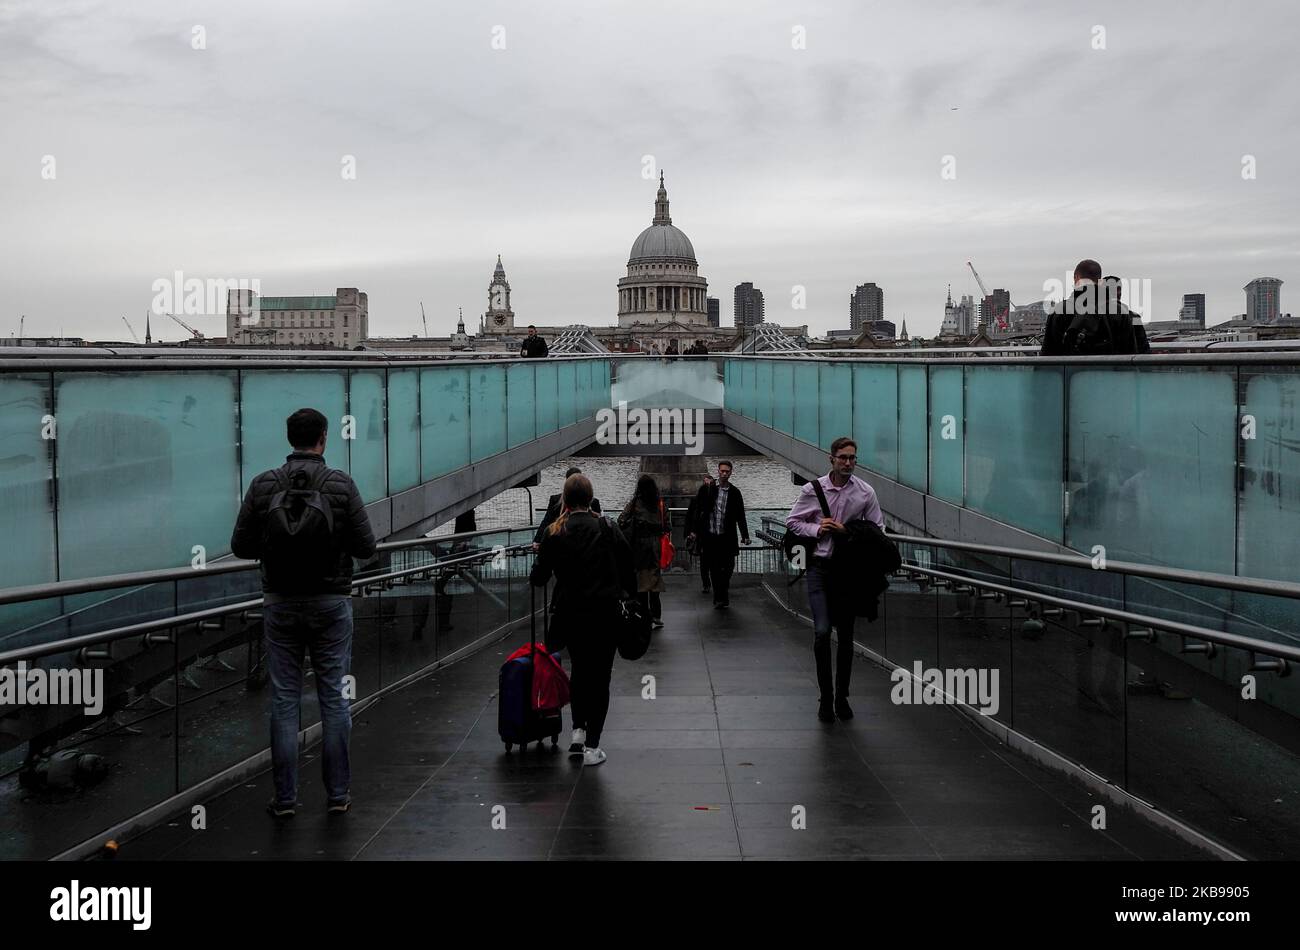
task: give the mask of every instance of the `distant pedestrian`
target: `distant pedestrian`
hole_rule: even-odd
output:
[[[729,607],[729,586],[739,548],[737,537],[738,532],[744,546],[750,543],[742,492],[730,482],[733,466],[730,461],[719,461],[717,482],[703,490],[703,504],[698,506],[695,523],[692,527],[694,537],[700,541],[708,565],[713,591],[714,609],[725,609]]]
[[[436,572],[433,597],[417,597],[413,614],[413,640],[422,640],[432,604],[436,604],[436,634],[454,629],[451,619],[453,599],[447,592],[447,588],[454,577],[462,573],[464,567],[454,567]],[[471,551],[471,540],[462,538],[448,544],[444,541],[433,541],[423,546],[433,557],[434,561],[442,559],[454,559]],[[463,534],[477,531],[475,508],[456,516],[453,527],[453,534]]]
[[[272,686],[270,729],[275,794],[267,809],[275,818],[291,818],[296,812],[301,698],[304,654],[310,651],[322,726],[322,774],[329,814],[341,814],[350,810],[350,702],[343,683],[350,670],[353,627],[351,596],[353,559],[370,559],[377,545],[358,489],[348,473],[327,467],[324,458],[328,426],[325,415],[306,407],[287,417],[287,439],[293,450],[283,466],[260,473],[250,481],[231,538],[231,550],[237,557],[260,559],[264,602],[263,625]]]
[[[589,510],[593,495],[590,481],[580,473],[566,479],[563,492],[564,511],[548,528],[529,578],[533,586],[544,586],[553,575],[557,579],[553,599],[556,606],[554,623],[561,624],[571,663],[571,696],[573,724],[570,758],[581,758],[585,765],[599,765],[608,758],[599,745],[609,706],[610,677],[616,648],[620,599],[634,591],[636,582],[631,549],[619,528]]]
[[[545,340],[537,334],[535,325],[529,325],[527,337],[522,341],[520,355],[526,358],[544,358],[548,356],[549,350]]]
[[[711,593],[711,585],[707,559],[704,555],[703,543],[694,528],[708,503],[707,498],[709,488],[715,484],[713,476],[706,472],[703,476],[703,482],[695,497],[689,503],[686,518],[687,539],[698,561],[702,584],[702,593]]]
[[[633,554],[638,596],[651,617],[653,628],[663,628],[661,594],[665,587],[660,566],[662,538],[671,531],[664,505],[652,476],[642,474],[638,480],[634,494],[618,517],[618,525],[629,541]]]
[[[814,625],[814,653],[819,691],[819,719],[824,722],[853,718],[847,701],[853,657],[853,630],[857,609],[857,586],[866,581],[843,556],[836,558],[837,546],[848,543],[851,522],[867,519],[883,531],[884,519],[873,487],[853,474],[856,463],[856,443],[847,436],[834,440],[829,453],[831,472],[805,484],[786,520],[786,529],[804,537],[818,539],[807,564],[806,583]],[[837,634],[836,675],[832,686],[830,635],[833,626]]]
[[[1125,320],[1132,330],[1132,352],[1136,354],[1149,354],[1151,349],[1140,314],[1131,311],[1122,301],[1122,280],[1114,276],[1103,277],[1102,283],[1108,304],[1107,313],[1120,315],[1119,327],[1123,328]]]
[[[1059,302],[1047,318],[1040,356],[1092,356],[1134,354],[1140,351],[1132,313],[1120,304],[1117,278],[1112,285],[1103,285],[1101,264],[1086,258],[1075,266],[1073,291]],[[1144,328],[1141,332],[1142,345],[1147,345]]]
[[[533,551],[537,552],[548,528],[561,514],[563,505],[562,500],[562,492],[553,494],[549,498],[547,510],[535,533],[533,544]],[[597,514],[603,513],[598,499],[593,498],[590,505],[591,510]],[[581,474],[581,469],[577,467],[569,467],[565,473],[565,480],[575,474]]]

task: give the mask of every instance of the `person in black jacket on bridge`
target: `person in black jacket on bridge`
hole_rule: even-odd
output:
[[[327,467],[323,456],[329,426],[323,413],[306,407],[287,417],[287,438],[293,450],[282,466],[258,474],[249,484],[231,537],[231,550],[237,557],[261,560],[264,636],[272,685],[271,740],[275,796],[267,808],[274,818],[293,817],[297,799],[298,741],[304,653],[310,652],[322,720],[322,771],[329,814],[343,814],[350,808],[350,702],[343,682],[350,669],[353,624],[351,604],[352,560],[372,558],[377,545],[360,495],[348,473]]]

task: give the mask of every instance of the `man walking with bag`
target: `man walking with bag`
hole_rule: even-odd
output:
[[[870,521],[883,531],[885,522],[873,487],[853,474],[857,461],[855,441],[843,436],[832,443],[829,456],[831,472],[806,484],[786,520],[786,530],[810,540],[806,574],[809,602],[814,621],[814,653],[819,691],[819,718],[823,723],[854,716],[847,701],[853,656],[853,630],[857,607],[854,587],[867,579],[856,575],[847,557],[835,558],[837,545],[847,547],[851,531],[846,525],[856,520]],[[830,638],[832,626],[837,632],[836,673],[833,692]]]
[[[322,772],[329,814],[341,814],[350,810],[350,704],[343,681],[350,668],[353,625],[351,601],[352,559],[372,558],[377,545],[359,493],[348,473],[327,467],[323,457],[328,426],[325,415],[306,407],[287,418],[287,438],[293,450],[282,467],[260,473],[250,483],[232,534],[231,551],[238,557],[260,560],[264,596],[263,623],[272,687],[271,742],[275,795],[267,810],[275,818],[292,818],[297,802],[298,743],[304,655],[309,650],[315,675],[322,727]]]

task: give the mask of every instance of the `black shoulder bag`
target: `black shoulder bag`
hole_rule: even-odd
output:
[[[812,538],[807,538],[787,528],[783,536],[782,545],[787,560],[794,563],[799,557],[805,571],[821,539],[816,537]],[[819,479],[813,479],[812,483],[823,513],[824,517],[831,517],[830,510]],[[796,553],[803,550],[802,556]]]

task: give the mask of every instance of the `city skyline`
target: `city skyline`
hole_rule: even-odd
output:
[[[1103,1],[1081,16],[1014,2],[973,10],[868,12],[826,3],[661,5],[652,16],[582,4],[545,12],[509,2],[480,12],[403,6],[401,16],[379,24],[340,4],[313,7],[313,16],[243,3],[194,14],[155,2],[122,9],[95,2],[10,3],[0,15],[0,104],[8,132],[0,156],[0,196],[9,226],[0,242],[0,332],[45,336],[121,337],[123,316],[141,324],[157,278],[259,279],[264,294],[328,294],[341,285],[368,291],[374,336],[421,334],[420,300],[433,334],[451,333],[460,307],[475,314],[497,253],[510,263],[518,323],[615,325],[613,292],[661,170],[671,183],[674,219],[691,237],[713,297],[746,280],[765,289],[767,321],[824,331],[844,326],[844,297],[868,278],[887,290],[886,317],[927,338],[939,332],[946,289],[979,296],[964,262],[1023,305],[1086,256],[1120,277],[1152,281],[1155,321],[1176,319],[1184,293],[1205,293],[1207,325],[1246,311],[1243,284],[1263,276],[1291,282],[1300,251],[1292,221],[1300,196],[1289,162],[1300,142],[1287,41],[1300,17],[1283,3],[1260,3],[1248,17],[1225,19],[1208,3],[1134,9]],[[629,68],[618,35],[655,51],[651,72]],[[1246,43],[1254,49],[1252,75],[1243,77],[1226,54]],[[210,336],[222,335],[224,313],[185,319]],[[185,339],[180,326],[154,320],[155,338]],[[883,40],[866,58],[854,38],[868,30]],[[990,59],[980,52],[994,38],[1010,53]],[[1209,139],[1189,150],[1186,132],[1200,127]],[[1105,26],[1105,49],[1093,48],[1095,24]],[[206,48],[192,49],[195,26],[203,26]],[[348,40],[361,28],[372,35],[360,48]],[[356,178],[339,174],[351,155]],[[554,52],[581,47],[583,60]],[[956,178],[941,177],[951,155]],[[1257,178],[1242,177],[1249,156]]]

